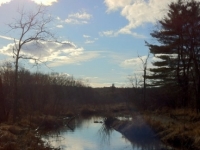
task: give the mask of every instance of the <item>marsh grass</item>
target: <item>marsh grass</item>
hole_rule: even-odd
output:
[[[145,117],[144,117],[146,121],[152,128],[157,134],[158,137],[164,142],[176,147],[183,149],[200,149],[200,115],[195,113],[193,110],[189,109],[185,109],[167,110],[165,108],[164,112],[163,110],[157,111],[151,114],[147,113],[146,113]],[[166,122],[161,119],[158,119],[161,118],[166,118]],[[156,116],[161,116],[159,117],[154,117]]]

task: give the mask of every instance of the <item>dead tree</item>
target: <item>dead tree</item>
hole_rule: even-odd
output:
[[[142,64],[143,76],[143,105],[145,110],[146,108],[146,83],[147,69],[148,59],[150,55],[150,54],[149,52],[146,58],[146,59],[143,60],[138,54],[138,58],[141,60]]]
[[[53,39],[53,34],[48,30],[47,26],[51,21],[52,23],[52,17],[47,14],[45,9],[41,6],[39,6],[35,12],[27,12],[23,9],[19,11],[18,12],[18,13],[20,17],[14,20],[14,22],[9,24],[8,25],[11,30],[9,31],[15,31],[18,33],[19,37],[14,39],[13,54],[13,55],[15,66],[14,88],[13,98],[14,97],[13,107],[12,114],[13,114],[12,118],[15,123],[17,117],[19,116],[19,111],[18,113],[19,108],[19,104],[18,85],[18,78],[19,60],[22,59],[34,60],[37,65],[40,60],[40,59],[34,56],[29,55],[22,52],[22,49],[25,49],[27,44],[33,42],[36,44],[41,42],[42,41],[49,41]]]

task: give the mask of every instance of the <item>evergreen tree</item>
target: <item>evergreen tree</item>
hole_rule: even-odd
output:
[[[160,61],[153,62],[154,68],[150,69],[152,75],[147,77],[152,80],[152,86],[175,86],[180,88],[183,102],[184,106],[186,106],[188,102],[188,91],[191,86],[196,87],[196,103],[199,110],[200,107],[198,95],[200,92],[200,83],[199,78],[200,72],[199,62],[200,34],[200,3],[193,0],[187,2],[180,0],[178,1],[169,5],[169,9],[167,15],[163,19],[159,21],[160,28],[152,33],[151,32],[151,36],[157,40],[160,44],[155,45],[147,43],[151,53],[156,57],[160,59]]]

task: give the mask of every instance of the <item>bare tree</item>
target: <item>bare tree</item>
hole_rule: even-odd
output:
[[[13,53],[15,61],[15,73],[14,90],[13,97],[14,95],[13,112],[13,121],[15,122],[19,112],[18,111],[19,106],[18,101],[19,97],[18,96],[18,76],[19,60],[22,59],[34,60],[36,64],[40,61],[40,59],[36,57],[28,55],[22,52],[22,49],[25,49],[25,45],[29,44],[27,43],[35,42],[35,44],[39,43],[42,41],[48,41],[53,38],[53,37],[52,33],[48,30],[47,25],[52,21],[52,17],[47,14],[45,9],[41,6],[34,12],[28,12],[28,13],[23,9],[20,11],[18,11],[20,17],[19,18],[14,20],[14,23],[8,24],[11,30],[9,31],[15,31],[18,33],[19,37],[16,39],[14,39]]]
[[[142,81],[141,80],[140,76],[138,76],[138,75],[134,73],[134,75],[132,75],[128,76],[128,79],[133,88],[137,88],[140,87]]]
[[[146,81],[147,69],[148,59],[150,55],[150,54],[149,52],[146,58],[147,59],[142,59],[142,57],[138,55],[138,57],[141,61],[142,63],[143,77],[143,101],[144,109],[146,109]]]

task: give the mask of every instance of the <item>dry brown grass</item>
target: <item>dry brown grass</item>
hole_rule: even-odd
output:
[[[62,124],[56,117],[50,116],[32,116],[31,118],[27,117],[28,118],[24,117],[21,121],[14,123],[16,124],[6,123],[1,123],[0,126],[0,150],[20,150],[24,149],[31,150],[37,150],[35,149],[42,150],[52,150],[54,149],[50,146],[45,144],[38,135],[40,134],[39,132],[35,130],[38,127],[42,127],[47,129],[51,129],[55,127],[55,125],[62,125]],[[31,125],[30,123],[31,121]]]
[[[199,121],[200,115],[195,113],[193,110],[189,109],[178,109],[174,110],[166,109],[164,110],[157,111],[151,114],[148,112],[144,117],[146,121],[154,130],[161,139],[163,141],[172,145],[176,147],[188,149],[200,149],[200,119]],[[170,120],[163,122],[163,120],[158,118],[165,118]],[[157,118],[158,119],[153,119],[153,118]],[[155,117],[158,116],[160,117]]]

